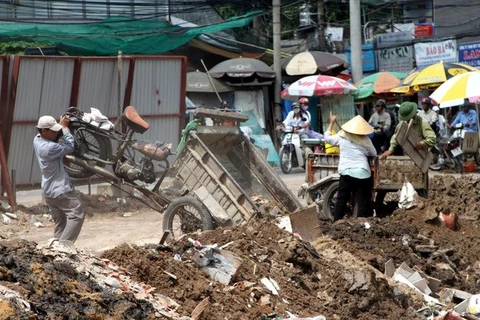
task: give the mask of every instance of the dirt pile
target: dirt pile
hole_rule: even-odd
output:
[[[464,175],[461,180],[451,176],[438,176],[430,178],[430,198],[426,201],[419,201],[418,206],[409,210],[397,209],[391,216],[384,218],[364,218],[343,220],[334,224],[325,222],[320,226],[323,236],[311,245],[302,241],[294,235],[275,226],[273,221],[253,220],[244,226],[232,229],[223,228],[187,236],[166,246],[160,245],[137,247],[125,244],[105,252],[94,264],[110,271],[118,284],[116,289],[105,286],[105,279],[93,276],[90,267],[81,267],[90,258],[83,255],[70,259],[58,258],[35,248],[35,244],[22,241],[1,241],[0,246],[0,318],[41,319],[64,317],[68,314],[87,319],[152,319],[173,318],[221,320],[226,319],[277,319],[288,318],[289,313],[304,317],[323,316],[327,319],[425,319],[425,315],[416,311],[425,306],[422,296],[384,276],[385,264],[390,259],[396,268],[403,263],[441,281],[436,297],[445,305],[444,310],[451,308],[459,302],[448,292],[449,287],[475,294],[480,292],[480,254],[478,250],[479,214],[475,209],[480,206],[480,196],[477,191],[478,178]],[[198,244],[205,246],[216,244],[242,261],[228,285],[212,280],[200,265],[197,254],[201,248]],[[84,199],[84,205],[91,207],[100,203],[99,207],[88,211],[104,214],[118,214],[117,199],[94,196]],[[448,229],[438,217],[443,212],[458,215],[456,231]],[[125,273],[133,281],[148,287],[148,294],[139,295],[132,284],[125,279]],[[28,216],[42,216],[46,213],[37,208],[30,208],[23,213],[25,221],[30,221]],[[7,299],[8,288],[19,297],[15,300]],[[168,316],[162,316],[158,305],[167,308]],[[124,275],[118,275],[119,270],[124,270]]]

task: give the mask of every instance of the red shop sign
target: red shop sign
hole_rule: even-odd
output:
[[[434,36],[435,30],[434,23],[425,23],[421,24],[415,24],[414,34],[415,38],[430,38]]]

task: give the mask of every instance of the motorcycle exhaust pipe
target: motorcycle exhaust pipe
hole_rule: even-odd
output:
[[[120,183],[121,179],[109,171],[103,168],[90,163],[84,160],[79,158],[72,155],[66,155],[65,158],[69,161],[101,176],[108,179],[113,180]]]

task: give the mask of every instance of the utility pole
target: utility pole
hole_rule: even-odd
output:
[[[274,114],[275,120],[282,121],[281,93],[281,85],[282,81],[281,76],[281,40],[280,7],[280,0],[272,0],[273,18],[273,58],[275,75],[274,88]]]
[[[318,43],[319,51],[324,51],[324,52],[328,51],[326,47],[325,37],[324,20],[324,0],[318,0],[317,5],[317,13],[318,33]]]
[[[362,79],[363,75],[362,52],[361,23],[360,16],[361,18],[360,9],[360,0],[349,0],[350,18],[350,31],[351,61],[352,79],[354,83]]]

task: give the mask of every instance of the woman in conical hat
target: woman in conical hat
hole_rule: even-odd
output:
[[[372,214],[371,201],[373,182],[368,157],[373,157],[377,155],[376,151],[368,135],[373,133],[374,129],[359,115],[346,122],[341,128],[342,130],[336,135],[332,135],[332,130],[334,125],[337,121],[337,117],[330,112],[329,121],[329,125],[325,134],[325,142],[334,145],[338,145],[340,149],[340,157],[338,169],[340,175],[339,186],[333,217],[334,221],[341,220],[344,216],[347,203],[353,193],[355,197],[355,202],[358,207],[358,216],[369,216]]]

